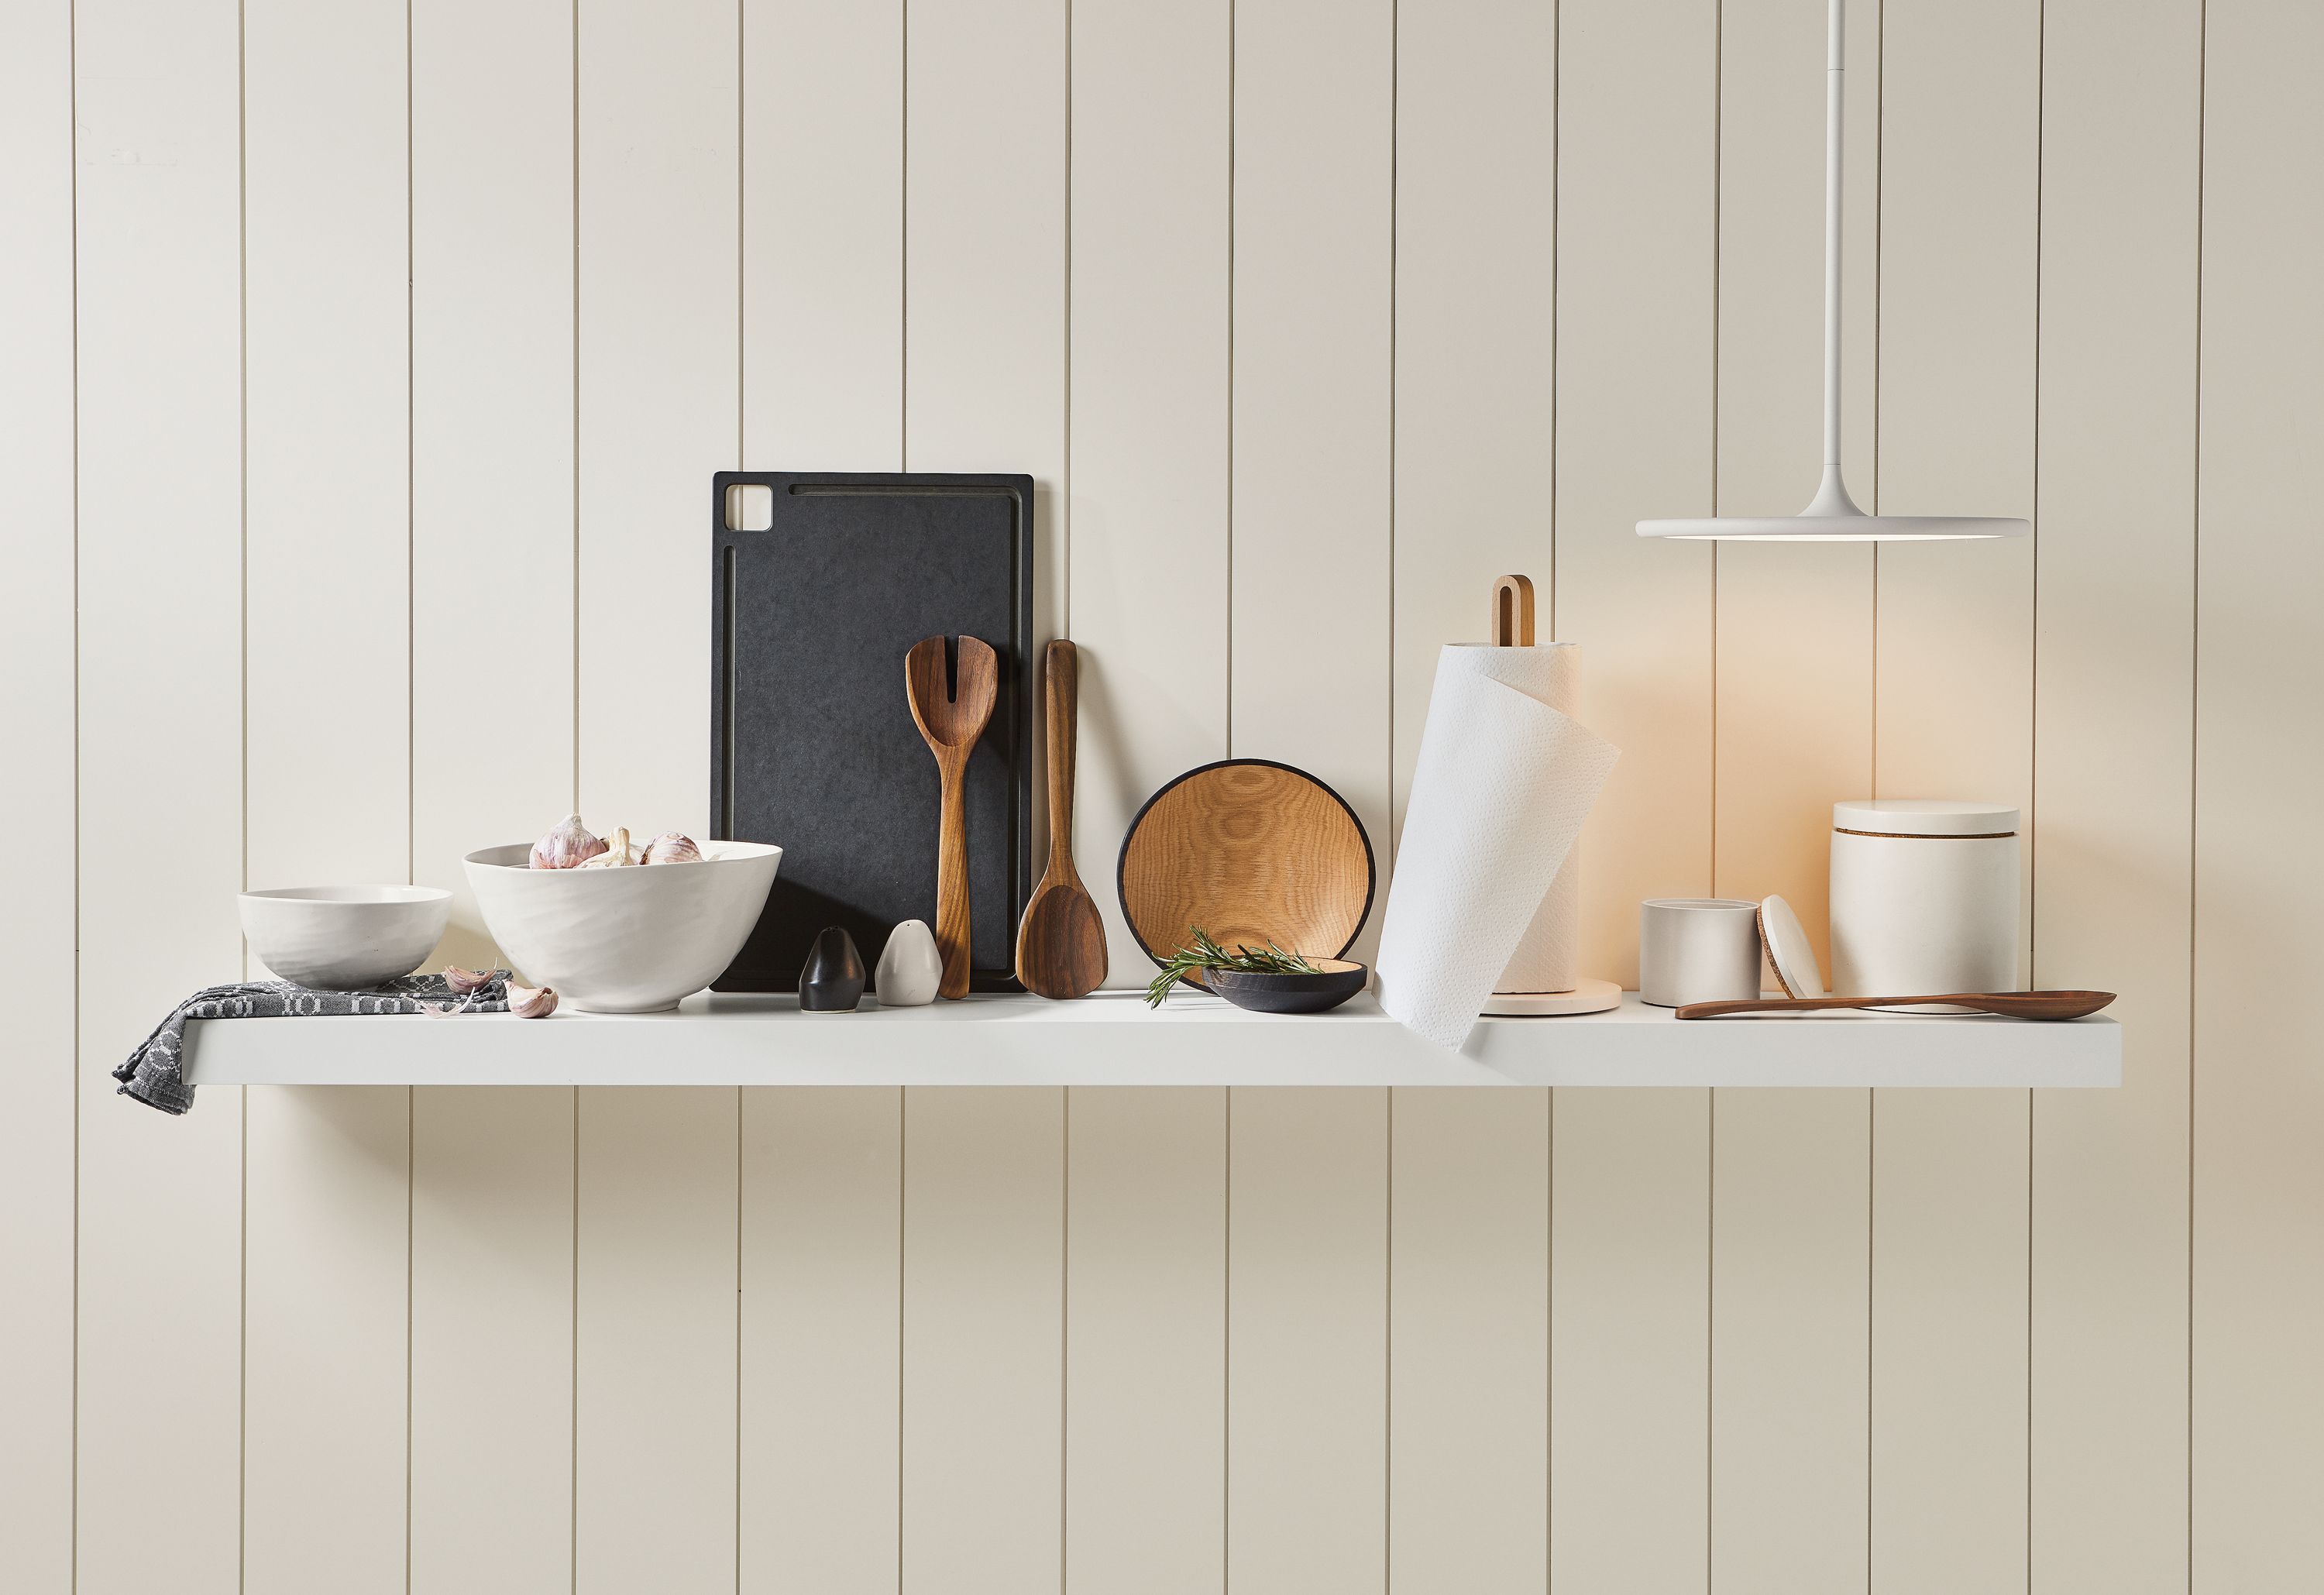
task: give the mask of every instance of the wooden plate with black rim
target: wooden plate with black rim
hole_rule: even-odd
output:
[[[1273,945],[1314,958],[1339,958],[1353,943],[1368,916],[1377,880],[1370,842],[1350,806],[1326,784],[1293,767],[1262,760],[1233,760],[1205,765],[1178,777],[1150,797],[1130,825],[1117,863],[1117,887],[1126,922],[1140,947],[1158,966],[1202,928],[1225,946]]]

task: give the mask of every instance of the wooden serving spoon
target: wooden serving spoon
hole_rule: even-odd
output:
[[[1059,640],[1050,642],[1046,652],[1046,707],[1049,852],[1046,871],[1034,891],[1020,925],[1016,951],[1016,973],[1028,990],[1044,998],[1062,1000],[1084,997],[1103,982],[1108,967],[1106,936],[1097,908],[1077,874],[1072,853],[1072,818],[1076,748],[1077,651],[1073,641]]]
[[[941,785],[936,938],[944,963],[938,995],[954,1000],[966,996],[970,982],[971,932],[964,781],[970,753],[990,721],[997,698],[999,669],[996,652],[982,641],[964,634],[955,641],[952,669],[947,669],[947,638],[924,638],[908,650],[906,662],[907,695],[914,720],[938,765]]]
[[[2115,1000],[2116,993],[2087,991],[2039,991],[1876,998],[1829,997],[1721,1000],[1682,1005],[1674,1010],[1678,1019],[1708,1019],[1737,1014],[1801,1011],[1836,1009],[1870,1009],[1940,1004],[2023,1019],[2056,1020],[2077,1019],[2101,1010]]]

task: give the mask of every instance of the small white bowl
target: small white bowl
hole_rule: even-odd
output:
[[[406,885],[361,885],[291,888],[242,893],[238,899],[241,927],[253,952],[275,976],[313,990],[364,991],[413,972],[440,940],[447,921],[452,894],[444,889]]]
[[[531,982],[555,988],[563,1005],[591,1012],[628,1013],[663,1010],[707,985],[730,964],[755,927],[775,878],[782,850],[774,844],[713,841],[700,844],[704,858],[692,862],[552,870],[530,868],[530,843],[483,849],[466,856],[465,866],[487,928],[504,954]]]

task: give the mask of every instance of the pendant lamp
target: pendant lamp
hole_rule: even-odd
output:
[[[1637,522],[1638,536],[1650,538],[1828,542],[1880,540],[1907,541],[2023,537],[2031,530],[2024,519],[1978,516],[1866,514],[1852,502],[1843,484],[1840,463],[1841,412],[1841,299],[1844,60],[1844,0],[1831,0],[1828,50],[1825,237],[1825,297],[1822,476],[1814,499],[1797,515],[1649,520]]]

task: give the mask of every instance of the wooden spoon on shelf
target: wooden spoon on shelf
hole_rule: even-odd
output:
[[[1941,1004],[2015,1019],[2053,1020],[2078,1019],[2100,1010],[2115,1000],[2116,993],[2087,991],[2038,991],[1873,998],[1830,997],[1720,1000],[1682,1005],[1674,1010],[1679,1019],[1701,1019],[1739,1014],[1791,1012],[1839,1009],[1873,1009]]]
[[[966,766],[973,748],[987,726],[997,700],[998,660],[994,650],[979,638],[959,636],[948,670],[946,637],[924,638],[908,650],[906,662],[908,700],[916,723],[938,765],[941,786],[936,939],[944,963],[938,995],[953,1000],[966,996],[970,982],[971,930],[964,788]]]
[[[1049,643],[1046,655],[1047,779],[1050,844],[1047,863],[1021,921],[1016,951],[1016,974],[1028,990],[1044,998],[1063,1000],[1084,997],[1103,982],[1108,966],[1105,930],[1096,905],[1078,877],[1072,853],[1072,820],[1076,748],[1077,651],[1073,642],[1059,639]]]

